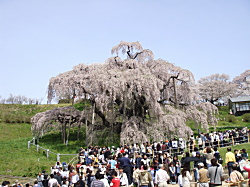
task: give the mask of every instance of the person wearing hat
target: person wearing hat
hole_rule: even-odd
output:
[[[199,167],[197,179],[198,179],[199,185],[201,187],[208,187],[209,183],[208,185],[208,178],[207,176],[208,170],[204,168],[204,164],[203,163],[199,163],[198,166]]]

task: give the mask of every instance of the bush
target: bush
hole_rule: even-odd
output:
[[[242,119],[246,122],[250,122],[250,113],[246,113],[242,115]]]
[[[58,104],[72,103],[73,100],[71,99],[63,99],[59,100]]]
[[[236,123],[236,117],[233,115],[227,115],[226,118],[227,121],[232,123]]]

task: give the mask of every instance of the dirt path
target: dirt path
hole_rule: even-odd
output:
[[[10,185],[15,184],[16,182],[20,183],[24,185],[27,183],[29,183],[33,185],[34,184],[35,178],[27,177],[14,176],[8,175],[0,175],[0,185],[1,185],[3,181],[10,181]]]

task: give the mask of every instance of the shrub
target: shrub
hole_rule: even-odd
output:
[[[237,122],[236,121],[236,117],[233,115],[227,115],[226,118],[227,121],[233,123]]]
[[[250,122],[250,113],[246,113],[242,115],[242,119],[246,122]]]
[[[3,121],[7,123],[12,123],[13,121],[13,115],[9,113],[7,113],[7,112],[3,114]]]

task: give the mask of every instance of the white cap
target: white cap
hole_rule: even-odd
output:
[[[204,167],[204,164],[202,162],[197,165],[203,167]]]

